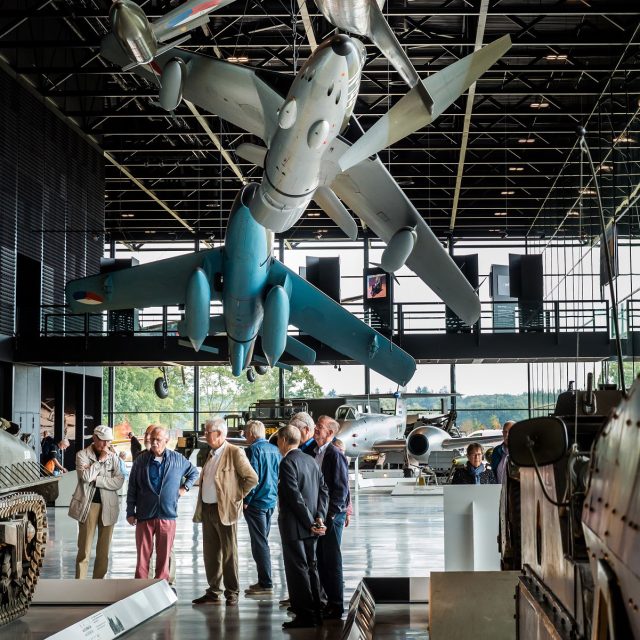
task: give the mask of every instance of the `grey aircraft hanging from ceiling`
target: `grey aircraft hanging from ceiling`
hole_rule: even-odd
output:
[[[364,60],[361,43],[344,35],[332,37],[313,53],[300,70],[287,96],[282,96],[253,69],[177,49],[156,58],[151,65],[134,67],[135,72],[153,82],[161,79],[161,103],[166,107],[177,105],[184,98],[263,140],[266,148],[243,144],[236,150],[239,156],[266,166],[262,181],[250,207],[253,215],[268,228],[280,230],[290,227],[303,213],[310,200],[314,199],[351,238],[357,229],[342,201],[379,237],[387,244],[381,263],[392,272],[407,264],[466,324],[473,324],[481,312],[477,295],[431,230],[375,154],[383,148],[427,124],[439,115],[510,47],[510,38],[506,36],[422,81],[433,101],[430,109],[414,89],[387,114],[384,126],[376,131],[376,139],[384,140],[384,146],[370,151],[376,143],[363,133],[351,115]],[[131,58],[114,35],[110,34],[102,42],[102,56],[120,66],[125,66]],[[328,110],[319,115],[314,105],[321,94]],[[304,161],[293,163],[288,159],[303,152]],[[354,162],[365,147],[368,156]],[[345,156],[350,153],[349,165],[346,169]]]

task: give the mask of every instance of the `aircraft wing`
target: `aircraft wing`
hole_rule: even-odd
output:
[[[244,130],[259,137],[268,145],[277,127],[277,113],[284,100],[277,91],[273,89],[250,68],[179,49],[175,49],[158,57],[154,63],[161,72],[166,63],[177,57],[181,58],[187,66],[187,77],[184,82],[183,97],[198,106]],[[101,44],[101,56],[121,67],[127,64],[130,60],[114,36],[110,34],[104,38]],[[135,74],[145,78],[155,85],[157,81],[154,72],[147,66],[141,66],[131,69]]]
[[[415,228],[417,235],[415,246],[406,263],[439,297],[448,306],[468,325],[473,325],[480,315],[480,302],[476,293],[437,238],[379,159],[366,160],[334,178],[331,187],[340,198],[379,238],[388,243],[395,233],[407,227]],[[349,144],[339,139],[334,142],[335,154],[339,157]]]
[[[207,24],[209,18],[208,14],[229,4],[235,0],[189,0],[153,22],[151,26],[155,36],[160,43],[198,27]]]
[[[441,449],[448,450],[457,449],[466,447],[470,444],[477,443],[483,445],[496,445],[502,443],[504,439],[501,431],[495,436],[484,436],[468,437],[450,438],[446,439],[441,442]]]
[[[287,288],[290,284],[290,323],[335,350],[367,366],[400,385],[406,384],[413,376],[416,366],[414,359],[406,352],[347,311],[343,307],[278,261],[273,261],[270,274],[270,278],[287,282]]]
[[[406,444],[407,444],[405,439],[392,439],[390,440],[383,440],[377,441],[372,445],[372,449],[373,449],[379,453],[383,453],[402,452],[406,450]]]
[[[185,302],[188,280],[196,268],[202,268],[211,283],[216,272],[222,271],[222,249],[216,248],[211,250],[188,254],[151,263],[74,280],[67,283],[65,290],[67,301],[73,312],[80,313],[107,310],[177,305]]]

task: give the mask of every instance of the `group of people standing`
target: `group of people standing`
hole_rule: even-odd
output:
[[[260,421],[251,421],[245,426],[246,450],[227,441],[227,425],[221,417],[205,421],[205,438],[211,450],[201,470],[194,521],[202,524],[203,556],[208,587],[205,594],[193,600],[194,605],[218,604],[237,605],[239,594],[237,523],[243,513],[247,524],[259,580],[245,589],[246,596],[273,594],[271,556],[268,538],[276,505],[289,598],[286,603],[295,617],[283,624],[283,628],[315,627],[324,619],[341,618],[344,611],[341,545],[343,528],[347,526],[350,501],[347,458],[333,442],[340,425],[329,416],[321,416],[315,424],[307,413],[299,413],[277,432],[277,447],[265,440],[265,427]],[[145,447],[136,448],[127,494],[127,521],[136,528],[137,561],[135,578],[149,578],[152,552],[156,553],[155,578],[169,579],[179,500],[195,485],[199,472],[183,455],[167,449],[168,434],[164,428],[152,425],[145,435]],[[96,529],[98,533],[93,578],[104,578],[107,572],[110,542],[119,511],[118,491],[124,483],[124,473],[118,457],[110,447],[114,435],[108,426],[95,427],[91,444],[76,455],[78,482],[68,514],[79,522],[76,578],[85,578]]]

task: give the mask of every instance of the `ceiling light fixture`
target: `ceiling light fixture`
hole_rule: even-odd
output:
[[[568,211],[567,215],[571,217],[577,217],[579,216],[579,212],[574,210],[569,210],[571,211]]]
[[[532,144],[536,141],[535,140],[534,138],[527,137],[529,138],[522,138],[518,140],[518,143],[521,144]]]
[[[532,102],[530,105],[531,108],[541,109],[550,107],[548,102]]]
[[[516,172],[520,172],[524,170],[524,168],[520,166],[511,166],[510,168],[509,166],[509,171]]]
[[[227,58],[227,61],[233,63],[239,63],[244,64],[249,62],[249,57],[245,56],[231,56]]]
[[[507,212],[505,211],[498,211],[500,212],[495,212],[494,215],[497,216],[502,217],[507,216]]]
[[[554,61],[556,60],[561,61],[565,61],[569,58],[567,54],[550,54],[544,57],[546,58],[544,59]]]
[[[516,194],[515,193],[515,191],[509,190],[511,191],[503,191],[502,190],[501,195],[505,196],[512,195]]]
[[[596,191],[594,189],[586,188],[582,188],[578,190],[581,195],[590,195],[588,196],[596,195]]]
[[[634,139],[629,136],[624,134],[620,134],[619,136],[615,137],[614,136],[613,142],[616,143],[636,143],[635,139]]]

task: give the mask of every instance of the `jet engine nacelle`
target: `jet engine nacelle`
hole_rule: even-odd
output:
[[[265,356],[270,366],[273,366],[278,361],[285,349],[286,345],[290,311],[290,303],[288,295],[284,287],[279,285],[271,288],[267,294],[264,304],[264,316],[262,328],[262,345]]]
[[[411,432],[407,438],[406,443],[407,452],[409,456],[418,462],[424,463],[428,463],[431,451],[438,451],[442,450],[442,442],[451,437],[445,431],[433,426],[424,425],[417,427]]]
[[[187,75],[187,68],[185,62],[179,58],[175,58],[167,63],[163,69],[161,81],[162,84],[159,93],[159,103],[162,108],[170,112],[175,110],[181,102],[184,83]]]
[[[204,270],[198,267],[189,278],[185,300],[184,319],[179,323],[178,328],[180,334],[188,338],[197,352],[208,334],[210,321],[210,285]]]
[[[406,227],[396,232],[389,242],[383,252],[381,263],[382,268],[389,273],[394,273],[402,267],[411,254],[415,246],[417,234],[414,228],[410,227]]]
[[[117,0],[112,6],[109,13],[109,17],[115,37],[131,59],[138,63],[146,64],[152,62],[157,50],[157,42],[145,13],[140,6],[130,0]]]

